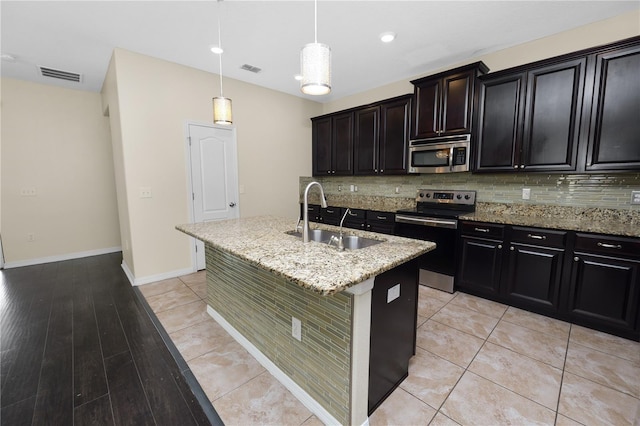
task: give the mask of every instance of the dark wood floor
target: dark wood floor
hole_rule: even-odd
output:
[[[183,360],[170,342],[138,290],[131,287],[120,266],[122,254],[118,253],[0,271],[0,425],[205,425],[222,423]]]

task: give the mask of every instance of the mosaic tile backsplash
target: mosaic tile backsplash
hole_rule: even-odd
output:
[[[344,196],[351,195],[414,199],[418,188],[465,190],[476,190],[478,202],[514,204],[512,203],[556,205],[579,207],[598,207],[603,208],[640,210],[640,205],[631,205],[631,190],[640,190],[640,173],[575,175],[565,174],[486,174],[453,173],[449,174],[428,174],[393,176],[366,176],[300,177],[301,191],[310,181],[317,180],[322,184],[327,195],[332,194]],[[522,188],[531,188],[531,200],[522,200]],[[350,192],[351,185],[357,186],[357,192]]]

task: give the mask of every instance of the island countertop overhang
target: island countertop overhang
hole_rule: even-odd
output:
[[[273,216],[258,216],[254,217],[211,222],[205,222],[177,225],[176,229],[202,241],[213,247],[236,256],[261,268],[283,276],[301,286],[324,295],[334,294],[382,273],[434,249],[436,245],[431,242],[349,229],[344,229],[345,235],[351,234],[384,241],[383,243],[357,250],[339,251],[335,248],[324,243],[312,242],[306,244],[298,237],[285,234],[294,229],[294,223],[290,220]],[[337,231],[338,227],[320,224],[318,228]]]

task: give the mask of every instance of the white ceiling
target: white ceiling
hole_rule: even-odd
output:
[[[168,1],[0,1],[1,26],[1,53],[15,56],[15,61],[2,60],[1,76],[91,91],[100,91],[113,49],[117,47],[218,74],[218,58],[209,51],[209,46],[217,43],[217,16],[221,15],[224,76],[322,102],[327,102],[393,82],[411,78],[483,53],[494,51],[611,17],[640,7],[639,0],[609,1],[344,1],[319,0],[318,5],[318,41],[330,45],[332,52],[332,90],[329,95],[314,97],[303,95],[293,77],[299,72],[299,52],[303,45],[314,41],[313,1]],[[72,83],[40,76],[38,65],[83,74],[82,83]],[[392,44],[382,44],[377,37],[384,31],[394,31],[399,35]],[[239,69],[244,63],[262,68],[262,72],[255,74]]]

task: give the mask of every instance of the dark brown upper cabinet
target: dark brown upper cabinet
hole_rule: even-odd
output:
[[[414,86],[414,101],[412,119],[411,139],[420,139],[460,134],[471,133],[473,125],[474,97],[477,76],[487,73],[488,69],[482,61],[434,75],[411,81]]]
[[[477,140],[475,171],[576,171],[581,112],[584,89],[586,57],[524,69],[521,67],[515,70],[480,77]]]
[[[623,171],[640,170],[640,38],[636,38],[635,42],[594,55],[589,58],[595,65],[594,76],[594,86],[592,102],[585,102],[585,110],[589,109],[590,117],[585,167],[585,171]]]
[[[340,175],[349,175],[353,174],[353,121],[354,117],[353,112],[347,112],[329,116],[325,116],[312,119],[313,176]]]
[[[354,152],[354,174],[359,175],[392,174],[405,174],[407,169],[408,143],[410,116],[411,96],[409,95],[383,102],[378,105],[363,108],[354,111],[355,123]]]

